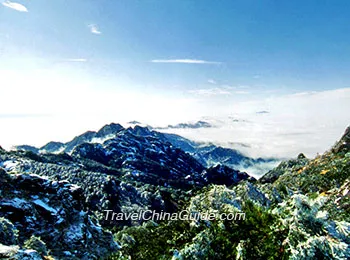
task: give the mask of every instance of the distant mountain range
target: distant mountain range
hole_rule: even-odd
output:
[[[20,145],[15,147],[16,150],[30,151],[39,154],[54,153],[52,154],[65,153],[71,154],[76,147],[85,143],[98,143],[103,144],[104,142],[114,138],[124,131],[136,131],[138,135],[151,136],[165,142],[169,142],[174,146],[188,153],[201,163],[205,167],[211,167],[220,164],[225,165],[231,168],[243,171],[252,167],[256,166],[268,165],[267,168],[263,166],[261,172],[257,172],[258,174],[263,174],[266,170],[271,169],[280,162],[280,159],[274,158],[259,158],[255,159],[244,155],[240,152],[233,149],[220,147],[213,144],[198,143],[175,134],[165,133],[161,133],[154,130],[150,130],[151,127],[143,127],[136,125],[132,128],[125,129],[124,127],[119,124],[111,123],[103,127],[98,131],[88,131],[80,135],[75,137],[70,141],[66,143],[56,142],[50,142],[39,148],[27,145]],[[208,124],[199,120],[196,124],[182,124],[176,125],[185,127],[192,126],[202,126]]]
[[[104,144],[104,142],[112,142],[111,140],[115,139],[128,132],[136,132],[138,136],[151,137],[160,141],[169,142],[175,147],[180,149],[194,157],[197,161],[205,167],[211,167],[220,164],[225,165],[231,168],[243,171],[250,167],[266,165],[271,169],[281,161],[275,158],[258,158],[256,159],[248,157],[238,151],[233,149],[220,147],[213,144],[208,144],[198,143],[175,134],[157,132],[149,127],[143,127],[136,125],[132,128],[125,129],[124,127],[119,124],[112,123],[107,125],[106,125],[96,132],[94,131],[88,131],[74,138],[70,141],[66,143],[56,142],[50,142],[42,147],[39,148],[26,145],[20,145],[15,147],[16,150],[30,151],[39,154],[54,153],[52,154],[65,153],[71,154],[76,147],[85,143]],[[210,124],[203,121],[199,121],[194,124],[179,124],[172,127],[177,128],[184,128],[191,127],[195,128],[202,127],[211,127]],[[262,167],[260,174],[262,174],[266,171],[266,167]],[[134,121],[130,123],[138,123],[140,122]]]
[[[206,128],[210,128],[214,127],[214,126],[207,122],[203,121],[198,121],[194,123],[181,123],[174,125],[167,125],[169,126],[162,128],[163,127],[154,128],[157,129],[193,129]]]
[[[43,146],[39,148],[27,145],[20,145],[15,147],[16,150],[30,151],[36,153],[59,153],[63,152],[67,153],[71,153],[76,146],[82,144],[86,142],[102,142],[104,137],[105,138],[111,137],[120,131],[124,129],[120,124],[116,124],[112,123],[113,124],[106,125],[96,132],[94,131],[88,131],[74,138],[70,141],[66,143],[56,142],[52,141]]]

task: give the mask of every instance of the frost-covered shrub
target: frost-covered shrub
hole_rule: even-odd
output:
[[[39,238],[33,235],[33,236],[29,237],[31,238],[27,240],[24,242],[24,247],[29,249],[33,249],[37,251],[39,253],[43,255],[47,255],[47,251],[46,244]]]
[[[5,218],[0,217],[0,244],[9,245],[13,245],[17,244],[18,232],[14,226],[10,221]]]

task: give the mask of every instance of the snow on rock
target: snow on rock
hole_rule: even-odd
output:
[[[13,246],[15,245],[9,246],[7,246],[0,244],[0,259],[4,259],[21,260],[41,260],[43,259],[37,251],[29,249],[23,250],[20,249],[19,246]]]
[[[9,174],[5,171],[0,169],[1,176],[0,179],[1,194],[0,205],[0,221],[2,226],[9,227],[16,231],[11,239],[12,244],[5,246],[0,245],[0,259],[2,259],[1,251],[8,255],[11,251],[10,259],[42,259],[36,250],[38,248],[22,248],[25,241],[31,240],[38,241],[44,245],[55,259],[66,259],[63,251],[69,251],[73,255],[68,259],[99,259],[104,258],[107,254],[118,250],[118,246],[114,242],[113,237],[111,233],[101,229],[98,223],[94,224],[91,220],[91,214],[85,211],[85,198],[80,187],[63,181],[54,182],[48,179],[42,178],[36,175],[26,174]],[[6,242],[11,237],[8,232]],[[20,235],[17,242],[17,230]],[[16,191],[16,197],[13,196]],[[41,238],[35,238],[36,235]]]
[[[6,171],[10,171],[14,170],[19,163],[18,161],[10,160],[6,160],[8,161],[0,162],[0,167],[3,167]]]
[[[41,207],[50,212],[54,215],[58,214],[57,213],[57,210],[51,207],[41,200],[39,199],[37,199],[33,201],[33,203]]]

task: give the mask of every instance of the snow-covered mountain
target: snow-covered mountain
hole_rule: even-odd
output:
[[[44,154],[51,153],[56,154],[64,152],[70,154],[79,146],[80,148],[93,149],[90,147],[95,147],[93,151],[102,156],[99,161],[109,161],[114,152],[118,149],[120,157],[124,159],[127,147],[134,144],[128,144],[128,138],[134,139],[134,135],[164,142],[169,142],[173,146],[180,149],[189,154],[205,167],[210,167],[221,164],[237,170],[244,171],[250,170],[251,174],[257,177],[276,166],[280,161],[274,158],[259,158],[255,159],[246,156],[237,150],[233,149],[220,147],[210,143],[201,143],[195,142],[175,134],[167,133],[162,133],[151,129],[151,127],[142,127],[138,125],[134,125],[126,129],[119,124],[111,123],[103,127],[97,131],[88,131],[80,135],[75,137],[70,141],[66,143],[56,142],[50,142],[42,147],[38,148],[26,145],[22,145],[15,147],[18,150],[30,151],[39,154]],[[205,122],[200,121],[195,124],[196,126],[207,127]],[[132,151],[128,151],[128,156],[131,156]],[[115,146],[112,150],[111,142]],[[74,154],[79,154],[76,150]],[[117,161],[124,160],[119,158]],[[117,142],[125,143],[123,145]],[[96,144],[94,145],[86,145],[88,144]],[[153,151],[157,153],[160,151]]]

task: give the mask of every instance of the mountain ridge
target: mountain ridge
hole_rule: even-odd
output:
[[[138,133],[136,134],[145,136],[149,135],[160,139],[165,142],[169,142],[174,146],[179,148],[188,153],[195,158],[205,167],[211,167],[219,164],[223,164],[231,168],[243,171],[250,169],[257,172],[253,175],[257,176],[263,173],[266,168],[270,169],[282,160],[275,158],[251,158],[244,155],[237,150],[222,147],[211,144],[198,143],[175,134],[157,132],[153,128],[134,125],[133,127],[125,128],[119,124],[112,123],[104,126],[99,131],[88,131],[75,137],[70,141],[65,143],[57,142],[50,142],[40,148],[26,145],[21,145],[14,147],[19,150],[31,151],[38,154],[43,153],[59,153],[63,152],[71,154],[75,147],[84,143],[103,143],[103,142],[113,138],[121,131],[133,131]],[[258,167],[263,168],[260,171]]]

